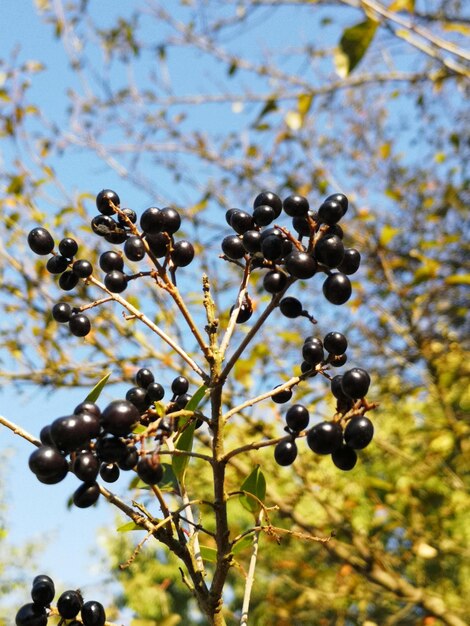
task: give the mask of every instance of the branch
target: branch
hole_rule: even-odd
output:
[[[240,622],[240,626],[247,626],[248,622],[248,616],[249,606],[253,585],[259,545],[259,539],[260,529],[255,531],[253,538],[253,548],[250,560],[247,578],[246,580],[243,600],[242,609],[242,613]],[[256,522],[258,527],[261,526],[263,512],[261,511]]]

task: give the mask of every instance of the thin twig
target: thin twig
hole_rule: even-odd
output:
[[[259,538],[260,530],[257,530],[253,536],[253,548],[250,560],[247,578],[246,580],[243,600],[242,609],[242,613],[240,622],[240,626],[246,626],[248,622],[248,616],[250,600],[253,586],[259,545]],[[261,526],[263,512],[261,510],[256,522],[257,526]]]
[[[26,431],[14,423],[8,420],[4,417],[0,415],[0,424],[2,424],[11,430],[14,434],[18,435],[38,447],[43,446],[42,442]]]

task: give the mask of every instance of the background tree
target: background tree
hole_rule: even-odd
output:
[[[91,386],[99,370],[112,364],[113,380],[129,381],[136,366],[156,357],[140,335],[126,331],[119,322],[119,311],[108,310],[84,348],[89,365],[78,372],[73,351],[61,341],[55,325],[45,314],[52,301],[41,281],[45,270],[19,251],[30,225],[47,218],[46,208],[55,203],[54,228],[81,233],[88,218],[90,194],[62,189],[60,172],[72,158],[104,163],[122,179],[132,208],[161,202],[185,209],[187,234],[198,241],[201,267],[217,273],[218,307],[228,313],[233,300],[224,266],[207,266],[205,251],[220,245],[222,215],[233,203],[249,207],[255,193],[268,186],[286,195],[292,190],[317,200],[339,188],[350,194],[356,218],[347,225],[347,239],[362,251],[364,267],[354,285],[354,298],[344,313],[335,311],[335,326],[354,338],[354,361],[366,359],[375,373],[374,396],[381,399],[380,413],[376,417],[377,443],[353,474],[344,476],[304,454],[292,469],[278,472],[268,451],[252,453],[266,474],[282,477],[266,491],[287,530],[333,539],[318,544],[290,536],[262,539],[251,617],[256,624],[310,624],[314,612],[319,623],[464,624],[467,590],[468,524],[467,454],[468,354],[465,297],[469,281],[465,259],[466,207],[468,203],[468,130],[465,126],[465,95],[468,88],[468,19],[459,3],[394,2],[389,7],[373,2],[260,2],[230,3],[197,2],[170,10],[156,1],[101,20],[88,2],[38,5],[71,60],[69,107],[55,123],[29,94],[44,68],[14,57],[4,64],[2,128],[12,159],[3,170],[2,301],[7,312],[16,314],[17,326],[1,324],[3,348],[14,356],[16,366],[4,365],[1,376],[17,382]],[[259,346],[241,357],[228,407],[290,377],[286,364],[296,364],[305,330],[292,324],[260,337]],[[175,565],[155,571],[152,552],[143,552],[120,576],[127,599],[145,626],[163,617],[175,620],[184,587],[174,582]],[[269,405],[241,415],[242,428],[231,434],[233,445],[242,444],[260,430],[274,437],[282,434],[281,412]],[[160,595],[170,593],[153,614],[153,600],[141,603],[136,591],[141,575],[154,580]],[[229,582],[234,597],[227,610],[239,610],[248,548]],[[158,295],[146,294],[140,305],[154,297],[159,325],[175,329],[175,313]],[[332,413],[318,381],[304,399],[321,417]],[[114,558],[121,563],[129,557],[128,534],[110,547]],[[250,465],[233,461],[234,490]],[[159,359],[179,368],[171,354],[160,346]],[[181,329],[179,338],[190,352],[195,344]],[[257,282],[251,295],[263,302]],[[200,281],[200,266],[187,279]],[[185,71],[197,63],[200,73]],[[240,516],[240,533],[248,522]],[[120,346],[115,355],[108,346]]]

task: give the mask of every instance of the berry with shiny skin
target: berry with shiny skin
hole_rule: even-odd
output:
[[[169,235],[165,233],[155,233],[157,234],[146,235],[146,239],[148,244],[151,251],[155,257],[160,258],[165,257],[168,251],[168,245],[170,241]]]
[[[343,445],[335,450],[332,454],[332,460],[335,466],[344,471],[348,471],[354,468],[357,462],[357,456],[356,452],[352,448],[347,445]]]
[[[318,210],[318,217],[320,222],[330,225],[334,225],[343,217],[344,213],[342,205],[338,201],[332,200],[325,200]]]
[[[274,209],[268,205],[258,205],[253,212],[253,220],[256,225],[261,227],[266,226],[272,223],[276,218],[276,214]]]
[[[282,314],[286,317],[293,319],[298,317],[302,315],[303,309],[301,302],[297,299],[289,296],[282,299],[279,305]]]
[[[348,275],[352,275],[358,270],[360,266],[361,256],[357,250],[353,248],[346,248],[344,252],[344,256],[341,263],[337,269],[344,274]]]
[[[314,366],[320,363],[324,360],[324,352],[323,347],[321,343],[315,342],[305,342],[302,348],[302,356],[304,360],[312,366]]]
[[[137,262],[143,259],[145,255],[146,251],[145,246],[141,238],[137,236],[132,235],[125,241],[124,248],[124,253],[130,261]]]
[[[305,217],[308,213],[309,209],[309,205],[308,200],[304,197],[298,194],[294,194],[284,199],[283,204],[283,209],[286,214],[292,217]]]
[[[236,235],[230,235],[223,238],[221,246],[222,250],[227,257],[232,260],[237,260],[243,258],[245,254],[245,249],[242,240]]]
[[[346,338],[342,333],[335,331],[328,333],[324,338],[323,342],[325,350],[329,353],[337,356],[341,355],[345,353],[348,346],[348,343]]]
[[[189,394],[186,393],[178,395],[175,399],[175,406],[176,410],[181,410],[185,409],[192,396]]]
[[[306,407],[300,404],[293,404],[288,410],[286,414],[286,423],[290,430],[295,433],[298,433],[308,427],[310,417],[309,412]]]
[[[187,378],[183,376],[178,376],[172,381],[171,388],[172,393],[176,395],[186,394],[188,390],[189,386],[189,382]]]
[[[288,466],[292,464],[295,460],[298,452],[296,444],[294,440],[289,439],[284,441],[279,442],[275,447],[274,453],[274,457],[277,464],[283,466]]]
[[[73,263],[72,270],[79,278],[87,278],[93,273],[93,266],[89,261],[81,259],[83,260],[78,260]]]
[[[325,200],[325,202],[330,202],[332,201],[337,203],[341,206],[343,213],[343,215],[347,212],[348,208],[348,200],[346,196],[344,194],[340,193],[336,193],[328,196]]]
[[[106,431],[117,436],[124,436],[129,434],[134,426],[140,421],[140,414],[137,408],[130,402],[126,400],[115,400],[110,403],[103,411],[101,415],[101,424]]]
[[[100,460],[107,463],[115,462],[119,463],[123,459],[124,459],[127,453],[127,445],[117,436],[108,435],[106,436],[100,436],[97,440],[95,450]]]
[[[72,238],[68,237],[62,239],[59,243],[58,249],[60,254],[68,259],[72,259],[76,255],[78,251],[78,243]]]
[[[163,477],[164,470],[157,457],[150,454],[151,455],[146,455],[140,458],[137,464],[136,470],[139,477],[144,483],[151,485],[159,483]]]
[[[161,232],[163,223],[162,210],[157,207],[150,207],[143,212],[140,219],[140,226],[143,232],[147,234],[155,234]]]
[[[338,355],[334,355],[330,354],[329,357],[328,362],[331,366],[336,367],[340,367],[344,365],[347,361],[347,356],[344,352],[344,354]]]
[[[32,584],[31,595],[33,602],[44,607],[48,607],[52,601],[55,595],[55,587],[51,578],[44,575],[36,576]]]
[[[86,483],[91,483],[95,481],[100,468],[100,464],[95,454],[90,451],[86,451],[76,455],[72,467],[73,473],[82,481]]]
[[[127,391],[126,396],[126,400],[132,404],[138,409],[140,413],[144,413],[148,409],[149,405],[149,400],[146,389],[139,387],[132,387]]]
[[[52,252],[54,245],[54,241],[51,235],[47,229],[41,227],[37,227],[30,231],[27,238],[28,244],[30,248],[35,254],[40,255],[46,255]]]
[[[309,221],[307,217],[303,217],[297,216],[298,217],[293,217],[292,222],[292,226],[295,231],[301,236],[310,236],[311,232],[311,228]],[[314,214],[315,215],[313,211],[309,211],[307,216],[313,218]]]
[[[366,416],[354,416],[348,423],[344,432],[344,440],[349,447],[355,449],[363,449],[368,446],[372,440],[374,433],[374,427],[371,421]]]
[[[280,271],[276,270],[272,270],[265,275],[263,279],[263,286],[266,291],[272,294],[278,293],[284,290],[287,285],[288,278],[287,275]]]
[[[103,189],[97,194],[96,199],[96,206],[99,212],[104,215],[113,215],[115,212],[111,205],[112,202],[118,208],[120,204],[120,199],[117,193],[112,190],[108,189]]]
[[[149,384],[146,390],[148,396],[151,402],[158,402],[164,398],[165,392],[163,386],[157,382],[154,382]]]
[[[329,302],[336,305],[344,304],[350,298],[352,291],[350,280],[345,274],[337,272],[339,273],[333,273],[328,276],[324,282],[322,287],[324,295]]]
[[[46,264],[46,269],[49,273],[54,274],[60,274],[68,269],[68,260],[64,256],[60,255],[56,255],[49,258]]]
[[[264,191],[257,195],[253,203],[253,207],[255,210],[257,206],[266,205],[274,209],[275,213],[275,219],[278,218],[282,211],[282,201],[280,197],[276,194],[270,191]]]
[[[81,617],[83,626],[104,626],[106,621],[106,614],[104,608],[102,604],[96,601],[89,601],[84,603],[81,609]]]
[[[331,391],[334,397],[341,401],[346,402],[352,400],[343,390],[342,385],[342,381],[343,375],[337,375],[332,378],[330,383],[331,387]]]
[[[85,411],[76,414],[82,422],[85,428],[88,433],[89,440],[96,438],[100,434],[101,430],[100,419],[99,415],[93,413],[89,413]]]
[[[122,256],[118,253],[114,251],[110,250],[102,253],[99,259],[99,266],[103,271],[108,273],[115,270],[123,272],[122,271],[124,267],[124,262]]]
[[[254,254],[261,251],[261,233],[257,230],[247,230],[242,236],[242,242],[245,249],[248,253]]]
[[[277,403],[282,404],[287,402],[291,399],[292,395],[292,389],[284,389],[273,394],[272,396],[272,400]]]
[[[68,323],[70,331],[74,336],[81,337],[88,335],[91,329],[91,324],[89,318],[85,315],[80,313],[71,316]]]
[[[82,419],[80,415],[70,415],[57,418],[51,423],[51,436],[57,448],[66,452],[70,452],[83,446],[89,442],[89,429]]]
[[[230,224],[237,234],[242,235],[247,231],[253,229],[255,224],[252,216],[248,213],[244,211],[238,210],[232,214],[230,220]]]
[[[124,471],[128,471],[134,468],[138,462],[139,456],[137,448],[134,446],[128,446],[127,449],[126,454],[118,463],[118,467]]]
[[[104,215],[97,215],[92,219],[91,224],[92,231],[98,236],[105,237],[114,232],[118,229],[118,224],[114,221],[112,217]]]
[[[96,503],[100,495],[99,486],[95,481],[90,483],[84,483],[78,487],[75,491],[73,495],[73,503],[76,507],[81,508],[88,508]],[[73,615],[68,616],[73,618],[78,612]]]
[[[225,218],[228,225],[231,226],[231,219],[232,217],[235,213],[240,211],[240,209],[236,208],[231,208],[227,210],[225,214]]]
[[[99,408],[95,403],[85,400],[77,405],[72,413],[77,414],[86,413],[94,415],[98,417],[100,416],[101,412]]]
[[[285,266],[290,275],[299,279],[307,279],[312,277],[317,272],[317,262],[310,254],[296,250],[294,250],[285,258]]]
[[[117,270],[113,270],[105,275],[104,279],[104,283],[106,287],[110,292],[115,293],[121,293],[126,290],[128,282],[127,281],[127,277],[121,272]]]
[[[161,214],[162,222],[161,231],[170,234],[170,235],[175,233],[179,230],[181,223],[181,218],[178,212],[173,208],[169,207],[165,207],[161,210]]]
[[[324,421],[314,426],[308,431],[307,438],[307,442],[309,446],[315,453],[323,455],[331,454],[342,445],[343,437],[341,426],[335,422]]]
[[[342,241],[337,235],[327,235],[318,241],[315,246],[315,256],[318,261],[330,268],[335,268],[340,264],[344,256],[344,246]]]
[[[245,301],[241,303],[236,320],[236,324],[242,324],[247,322],[251,317],[253,313],[253,308],[251,302]],[[231,315],[235,307],[233,306],[230,310],[230,315]]]
[[[106,482],[111,483],[115,482],[119,479],[120,473],[119,467],[114,463],[102,463],[99,470],[100,477]]]
[[[170,257],[173,263],[177,267],[185,267],[189,265],[192,261],[194,257],[195,253],[194,247],[190,242],[185,240],[181,240],[176,242],[173,247]]]
[[[134,225],[137,221],[137,217],[136,213],[133,209],[127,208],[125,208],[121,210],[122,214]],[[118,214],[117,218],[120,225],[124,227],[128,227],[128,223],[121,214]]]
[[[66,475],[68,471],[68,464],[65,458],[55,447],[44,445],[38,448],[30,455],[28,463],[30,470],[38,477],[54,480],[57,479],[56,482],[60,482]]]
[[[354,368],[344,373],[341,381],[341,385],[344,393],[348,396],[354,399],[363,398],[367,393],[370,383],[370,377],[366,370],[359,368]]]
[[[261,251],[266,260],[274,261],[280,258],[283,254],[284,248],[283,243],[283,239],[280,235],[272,234],[274,235],[269,235],[265,238],[261,237],[262,240],[261,245]]]
[[[68,270],[61,274],[59,280],[59,284],[58,282],[60,288],[65,291],[69,291],[75,288],[79,281],[79,277],[71,270]]]
[[[15,621],[16,626],[47,626],[48,618],[47,612],[45,607],[35,603],[27,603],[20,608],[16,614]]]
[[[120,244],[125,242],[128,237],[128,233],[122,228],[117,227],[114,231],[104,234],[104,239],[108,242],[114,244]]]
[[[50,424],[44,426],[41,430],[39,434],[39,438],[42,444],[46,446],[56,447],[52,439],[50,431],[51,431],[51,427]]]
[[[72,315],[72,307],[67,303],[61,302],[55,304],[52,309],[52,316],[54,320],[60,323],[67,323]]]
[[[149,368],[142,368],[137,371],[135,377],[135,381],[136,385],[145,389],[152,383],[155,381],[154,375]]]

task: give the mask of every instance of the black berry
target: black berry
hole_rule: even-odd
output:
[[[91,451],[81,453],[76,456],[72,466],[73,472],[81,481],[88,483],[94,482],[99,472],[100,464],[96,456]]]
[[[374,434],[374,428],[372,423],[366,416],[356,416],[349,421],[345,429],[344,436],[344,440],[349,447],[355,449],[362,449],[368,446],[372,439]]]
[[[347,276],[342,273],[334,273],[329,275],[323,284],[323,293],[327,300],[333,304],[338,305],[344,304],[350,297],[352,292],[351,284]]]
[[[274,193],[270,191],[262,191],[255,199],[253,205],[254,210],[255,208],[261,205],[267,205],[273,208],[275,212],[275,218],[277,219],[281,213],[282,209],[282,201],[280,197]]]
[[[336,449],[342,445],[342,430],[339,424],[335,422],[329,422],[325,421],[317,424],[308,431],[307,438],[307,442],[309,446],[315,453],[324,455],[333,453]]]
[[[142,368],[137,371],[135,377],[135,381],[136,385],[146,389],[150,384],[154,382],[154,376],[150,369],[146,368]]]
[[[302,315],[303,309],[301,302],[297,299],[291,296],[282,299],[279,306],[282,314],[289,318],[294,318],[298,317]]]
[[[181,218],[178,212],[174,208],[166,207],[161,210],[161,214],[162,222],[161,231],[170,234],[174,234],[179,230],[181,223]]]
[[[46,610],[44,606],[34,603],[29,603],[22,606],[16,614],[15,621],[16,626],[47,626],[48,618]]]
[[[31,591],[31,595],[33,602],[41,606],[48,607],[52,601],[55,595],[55,589],[53,581],[49,577],[45,576],[38,576],[34,579]]]
[[[280,271],[276,270],[272,270],[267,273],[264,277],[263,282],[263,286],[265,290],[272,294],[276,294],[284,290],[287,285],[288,278],[287,275]]]
[[[347,445],[343,445],[335,450],[332,454],[332,460],[335,466],[344,471],[348,471],[352,469],[356,465],[357,459],[357,454],[352,448]]]
[[[89,601],[84,603],[81,612],[81,617],[83,626],[104,626],[106,621],[106,614],[104,608],[102,604],[96,601]]]
[[[242,240],[236,235],[229,235],[223,239],[221,244],[222,250],[227,257],[232,260],[237,260],[243,258],[245,254],[245,249]]]
[[[60,255],[56,255],[49,258],[46,264],[46,268],[49,273],[54,274],[60,274],[65,271],[68,267],[68,260],[64,256]]]
[[[122,256],[118,253],[114,251],[107,251],[100,255],[99,262],[100,268],[105,272],[110,272],[114,270],[121,271],[123,270],[124,264]]]
[[[54,245],[54,241],[50,233],[46,229],[41,227],[37,227],[30,231],[28,235],[27,241],[29,246],[33,252],[39,255],[46,255],[52,252]]]
[[[326,200],[320,207],[318,211],[318,217],[320,222],[325,223],[331,225],[335,224],[344,216],[343,206],[335,200],[331,199],[332,200]]]
[[[38,448],[30,455],[28,463],[31,471],[38,477],[54,480],[59,483],[66,475],[68,471],[68,464],[64,456],[54,447],[44,445]]]
[[[288,197],[283,201],[283,206],[284,212],[288,215],[292,217],[304,217],[308,214],[309,206],[308,200],[304,197],[296,194]]]
[[[275,447],[274,454],[275,460],[278,465],[285,466],[291,465],[296,459],[298,450],[295,441],[289,439],[284,441],[279,442]]]
[[[340,264],[344,256],[344,246],[342,241],[337,235],[330,235],[319,240],[315,246],[315,256],[318,261],[330,268],[335,268]]]
[[[317,261],[308,253],[295,250],[288,255],[285,260],[285,265],[287,270],[293,277],[301,279],[307,279],[311,277],[316,273],[317,267]]]
[[[59,244],[58,248],[61,255],[69,259],[71,259],[77,254],[78,250],[78,243],[72,238],[68,237],[62,239]]]
[[[341,384],[344,393],[350,397],[356,399],[364,397],[367,393],[370,383],[370,377],[366,370],[359,368],[354,368],[344,373],[342,377]]]
[[[151,485],[159,483],[163,476],[163,468],[158,459],[158,458],[153,455],[147,455],[140,458],[137,464],[136,470],[139,477],[144,483]]]
[[[188,241],[182,240],[175,243],[173,247],[171,254],[171,259],[173,263],[176,267],[184,267],[190,264],[194,257],[195,253],[193,245]]]
[[[184,394],[188,391],[189,385],[189,381],[183,376],[179,376],[174,379],[171,385],[171,390],[175,395],[179,395]]]
[[[139,261],[144,258],[146,252],[144,243],[140,237],[132,235],[125,241],[124,248],[124,253],[129,260],[135,262]]]
[[[247,230],[242,236],[242,240],[245,250],[249,253],[255,254],[261,250],[261,233],[257,230]]]
[[[154,382],[149,384],[146,390],[149,398],[152,402],[158,402],[164,398],[165,392],[163,386],[156,382]]]
[[[55,320],[60,323],[67,323],[72,315],[72,307],[67,303],[60,302],[62,303],[57,303],[53,306],[52,311],[52,315]]]
[[[338,270],[344,274],[349,275],[354,274],[359,268],[361,259],[361,255],[356,249],[352,248],[347,248],[344,252],[344,256],[342,262],[338,266]]]
[[[71,270],[67,270],[60,276],[59,281],[59,286],[63,291],[69,291],[75,288],[79,281],[79,277]]]
[[[120,473],[119,467],[114,463],[107,464],[103,462],[100,467],[99,473],[101,478],[106,482],[111,483],[115,482],[119,479]]]
[[[278,404],[282,404],[289,401],[291,399],[292,395],[292,390],[290,389],[285,389],[280,391],[279,391],[272,395],[272,400]]]
[[[105,275],[104,279],[104,283],[106,287],[110,292],[115,293],[122,293],[127,287],[127,278],[122,272],[117,270],[113,270]]]
[[[103,189],[97,194],[96,199],[96,206],[99,212],[104,215],[113,215],[115,211],[114,210],[111,205],[112,202],[118,208],[120,204],[120,199],[116,192],[112,190],[108,189]]]
[[[98,484],[95,481],[90,483],[84,483],[77,488],[73,495],[73,504],[79,508],[87,508],[95,504],[99,497],[100,493]],[[78,612],[79,608],[77,612],[72,615],[67,616],[60,613],[65,617],[74,617]],[[58,606],[59,609],[59,603]]]
[[[91,328],[91,324],[89,319],[86,315],[82,314],[75,314],[70,317],[69,322],[69,326],[70,332],[74,335],[78,337],[83,337],[89,334]]]
[[[331,332],[326,335],[323,342],[325,350],[329,353],[335,355],[341,355],[346,352],[348,344],[346,337],[342,333],[335,331],[336,332]]]
[[[101,415],[101,422],[104,429],[111,434],[118,436],[124,436],[130,433],[135,424],[139,423],[140,417],[138,409],[130,402],[126,400],[117,400],[110,403],[103,411]]]
[[[309,413],[306,407],[300,404],[293,404],[288,410],[286,414],[286,423],[289,428],[293,432],[297,433],[307,428],[309,421]]]
[[[276,218],[276,214],[274,209],[268,205],[258,205],[253,212],[253,219],[254,223],[258,226],[266,226],[272,223]]]

